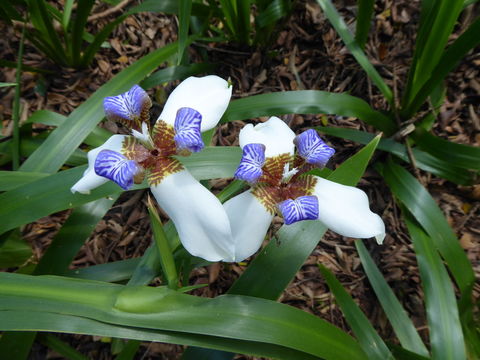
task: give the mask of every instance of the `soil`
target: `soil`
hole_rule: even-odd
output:
[[[257,94],[291,90],[312,89],[346,93],[362,98],[378,110],[385,110],[388,106],[378,90],[371,83],[324,16],[315,1],[295,1],[291,17],[280,24],[272,43],[267,48],[252,48],[230,43],[204,43],[191,45],[189,52],[192,62],[202,61],[202,54],[207,54],[210,61],[218,64],[213,73],[233,80],[235,99]],[[130,17],[115,30],[109,40],[111,48],[102,48],[89,68],[82,71],[62,68],[53,64],[27,42],[23,59],[26,65],[52,70],[54,75],[41,76],[31,72],[23,72],[21,96],[22,112],[21,121],[25,121],[35,110],[46,109],[67,115],[114,75],[148,53],[176,40],[177,22],[176,17],[153,13],[141,13]],[[345,238],[328,231],[279,300],[325,319],[346,331],[350,330],[317,268],[317,264],[323,264],[332,270],[362,309],[383,338],[394,343],[398,343],[364,273],[352,239]],[[369,168],[358,186],[369,194],[373,212],[380,213],[386,224],[388,234],[382,247],[371,241],[364,241],[375,261],[414,322],[424,340],[428,338],[420,277],[412,245],[392,196],[379,174]],[[71,268],[78,268],[141,256],[152,241],[146,206],[148,191],[125,192],[96,228],[71,264]],[[391,88],[403,90],[412,55],[419,15],[419,1],[383,0],[376,2],[373,25],[366,48],[369,58]],[[480,53],[477,49],[469,53],[447,80],[447,100],[440,109],[434,131],[437,135],[455,142],[480,146],[480,80],[479,75]],[[418,175],[443,210],[473,265],[478,280],[480,273],[480,186],[462,187],[421,171]],[[224,293],[248,265],[217,263],[193,270],[188,284],[209,284],[194,291],[194,295],[212,297]],[[34,255],[29,262],[36,263],[68,216],[69,210],[43,218],[22,228],[23,237],[32,245]],[[374,132],[374,129],[354,118],[335,116],[295,114],[281,117],[298,133],[310,127],[325,124]],[[97,337],[74,335],[58,335],[90,359],[112,359],[110,342]],[[179,359],[183,346],[144,342],[138,351],[136,359]],[[0,54],[3,59],[14,61],[18,49],[20,30],[0,22]],[[10,135],[12,129],[11,114],[14,89],[0,87],[0,118],[3,122],[3,135]],[[359,144],[328,136],[327,141],[337,150],[330,166],[335,167],[361,148]],[[238,131],[246,123],[237,121],[220,126],[214,138],[215,145],[238,145]],[[92,34],[117,17],[119,13],[102,14],[109,6],[102,2],[97,4],[93,13],[102,15],[89,24]],[[350,27],[354,27],[356,1],[334,1]],[[59,359],[60,355],[36,341],[30,359]],[[170,92],[177,83],[173,82],[148,92],[157,102],[156,111],[161,108],[161,94]],[[471,20],[474,8],[464,12],[455,34],[460,33]],[[4,68],[0,76],[0,82],[15,82],[15,69]],[[211,182],[215,191],[225,187],[226,180],[216,180]],[[477,282],[474,291],[475,299],[480,299],[480,286]],[[283,220],[276,218],[271,229],[277,229]],[[103,124],[111,130],[117,131],[116,124]],[[45,126],[36,126],[35,132],[45,132]],[[250,122],[262,122],[267,118],[257,118]],[[254,359],[239,355],[236,359]]]

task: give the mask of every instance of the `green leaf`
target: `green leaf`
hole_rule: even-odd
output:
[[[19,170],[26,171],[55,173],[59,169],[73,152],[82,142],[104,116],[103,109],[103,101],[104,97],[118,94],[128,90],[133,84],[137,83],[141,80],[161,63],[171,57],[176,53],[177,44],[173,43],[151,53],[139,60],[135,63],[124,70],[107,83],[98,89],[90,98],[71,113],[66,122],[53,131],[46,141],[29,157]]]
[[[18,267],[24,264],[32,255],[32,251],[31,247],[27,244],[18,231],[13,231],[3,244],[0,244],[0,269],[2,268],[6,269],[7,268]]]
[[[366,43],[368,38],[368,34],[370,29],[373,14],[374,10],[374,0],[357,0],[358,10],[356,25],[355,40],[361,49],[364,49]]]
[[[44,345],[54,350],[63,356],[67,359],[72,360],[88,360],[88,358],[66,343],[57,338],[56,336],[48,334],[43,334],[38,337],[39,341]]]
[[[320,113],[329,114],[333,114],[350,117],[357,117],[366,123],[375,127],[389,134],[393,132],[395,127],[391,119],[379,112],[374,110],[362,99],[345,94],[340,94],[314,90],[304,90],[302,91],[289,91],[257,95],[248,97],[230,102],[229,106],[223,117],[223,121],[243,120],[255,117],[289,114],[316,114]]]
[[[170,331],[162,331],[109,324],[81,317],[60,314],[30,311],[26,312],[12,311],[1,311],[2,325],[5,329],[16,331],[7,333],[9,343],[15,344],[9,335],[24,334],[18,331],[26,328],[38,331],[47,331],[84,334],[108,337],[125,338],[186,345],[209,347],[215,349],[227,350],[271,358],[290,360],[317,360],[318,358],[299,351],[276,345],[266,344],[253,341],[246,341],[196,334],[192,334]],[[12,346],[2,354],[11,354],[10,359],[19,359],[13,357],[13,351],[20,350]],[[6,336],[2,335],[0,342]]]
[[[381,92],[390,104],[393,104],[393,94],[391,90],[381,77],[368,59],[362,49],[357,43],[344,21],[335,8],[330,0],[317,0],[326,16],[349,50],[374,84],[378,87]]]
[[[390,287],[372,259],[362,240],[356,240],[355,244],[361,260],[365,272],[385,313],[391,324],[393,329],[401,344],[405,349],[417,354],[428,357],[429,355],[428,351],[421,339],[415,327]]]
[[[23,185],[42,178],[50,175],[49,174],[41,173],[28,172],[12,171],[0,171],[0,191],[4,191],[11,190]]]
[[[367,355],[369,360],[381,360],[394,359],[388,348],[373,327],[365,315],[336,278],[325,266],[319,265],[320,272],[321,272],[336,300],[352,330],[358,339],[361,346]]]
[[[178,32],[178,48],[177,65],[181,64],[185,50],[188,45],[188,33],[190,25],[190,19],[192,7],[192,0],[179,0],[179,13],[178,17],[179,21]]]
[[[65,42],[68,43],[71,48],[71,65],[76,66],[80,65],[80,61],[82,53],[83,36],[88,17],[95,2],[94,0],[83,0],[81,6],[77,6],[75,16],[72,22],[71,34],[67,32]]]
[[[16,83],[10,83],[0,82],[0,88],[2,87],[6,87],[15,86],[18,84]]]
[[[433,241],[435,246],[445,260],[459,287],[464,296],[469,297],[475,279],[472,267],[456,236],[435,201],[427,191],[410,173],[400,166],[389,160],[381,170],[383,177],[394,195],[412,214],[425,230]]]
[[[414,245],[421,277],[423,285],[432,351],[432,359],[462,359],[466,359],[464,340],[457,307],[454,290],[448,274],[435,248],[433,239],[429,237],[415,221],[408,212],[404,214],[406,223]]]
[[[425,84],[432,75],[434,70],[438,64],[443,53],[445,46],[452,31],[463,6],[463,0],[441,0],[428,3],[428,10],[422,10],[422,20],[417,37],[413,60],[410,69],[405,92],[402,101],[402,108],[407,108],[418,93],[419,89]],[[424,99],[430,94],[423,94]],[[426,2],[422,2],[423,7]]]
[[[23,331],[17,331],[13,332],[4,332],[0,338],[0,348],[1,354],[8,354],[8,360],[26,360],[30,352],[31,347],[35,339],[36,333],[27,332]],[[2,314],[2,316],[2,322],[4,319]]]
[[[322,358],[340,360],[345,359],[352,360],[365,358],[358,344],[347,334],[325,321],[302,311],[273,301],[241,296],[222,296],[212,299],[196,297],[179,293],[165,288],[155,288],[139,286],[125,286],[57,277],[43,277],[4,273],[0,273],[0,310],[12,311],[19,310],[78,316],[111,324],[152,329],[196,333],[223,338],[262,342],[282,346]],[[23,323],[31,323],[32,319],[23,319]],[[0,330],[5,330],[5,324],[2,320]],[[17,328],[22,319],[17,319]]]
[[[478,35],[480,32],[480,18],[477,18],[468,28],[465,32],[460,35],[442,54],[430,77],[428,78],[415,95],[410,98],[404,105],[405,110],[401,112],[404,118],[410,118],[418,110],[425,100],[432,92],[444,79],[450,72],[454,70],[462,58],[466,56],[468,52],[480,43],[480,39]]]
[[[420,148],[438,158],[462,168],[480,170],[480,147],[474,147],[462,144],[453,143],[453,142],[442,139],[418,127],[413,135],[413,138]]]
[[[413,148],[412,150],[417,166],[421,169],[432,173],[440,177],[444,178],[461,185],[471,185],[473,181],[473,174],[470,172],[433,156],[417,148]],[[370,133],[351,129],[328,127],[315,127],[321,132],[330,135],[354,141],[362,144],[366,144],[373,139],[375,135]],[[410,160],[405,146],[391,139],[380,139],[380,142],[377,149],[391,153],[409,164]]]
[[[130,279],[141,259],[142,258],[132,258],[130,259],[122,260],[103,264],[95,265],[83,268],[75,269],[67,271],[61,274],[73,278],[79,278],[89,280],[93,280],[107,282],[121,282]]]
[[[62,115],[52,111],[46,110],[38,110],[31,115],[27,120],[26,124],[33,123],[40,123],[46,125],[54,126],[58,127],[67,121],[68,117]],[[83,142],[88,145],[93,147],[97,147],[102,145],[109,137],[113,135],[111,132],[103,128],[96,126],[89,135],[85,138]]]

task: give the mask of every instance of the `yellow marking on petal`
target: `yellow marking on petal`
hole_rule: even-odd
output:
[[[151,156],[150,151],[143,146],[139,141],[139,140],[132,136],[126,136],[123,142],[122,147],[121,153],[125,156],[130,160],[134,160],[138,163],[141,164],[147,160]]]
[[[153,168],[150,168],[150,173],[148,176],[148,180],[150,185],[156,185],[160,184],[163,179],[169,175],[176,173],[184,169],[183,165],[176,159],[172,157],[157,157]]]
[[[264,183],[257,184],[252,190],[252,194],[260,201],[267,211],[274,215],[277,209],[277,204],[288,199],[295,199],[301,196],[312,195],[317,181],[316,177],[309,175],[304,175],[286,184],[282,183],[278,185],[273,186]]]
[[[176,144],[174,139],[175,133],[174,127],[166,123],[162,120],[158,120],[154,126],[152,136],[154,144],[156,148],[162,151],[162,154],[167,155],[165,156],[176,154]]]
[[[253,188],[251,193],[256,197],[265,208],[268,212],[274,215],[276,211],[278,200],[278,192],[279,188],[271,186],[264,184],[259,184]]]

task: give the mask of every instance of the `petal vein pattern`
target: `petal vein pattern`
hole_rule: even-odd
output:
[[[201,128],[202,115],[197,111],[191,108],[183,107],[178,110],[177,113],[174,126],[175,134],[174,139],[178,150],[187,150],[191,152],[199,152],[205,147],[201,135],[200,126]]]
[[[298,155],[305,159],[307,163],[315,165],[323,168],[336,151],[333,148],[326,145],[315,130],[309,129],[299,135],[295,138],[294,142],[297,147]]]
[[[133,184],[134,177],[139,170],[135,161],[129,160],[123,155],[117,152],[109,150],[101,150],[96,158],[94,167],[96,175],[102,176],[113,181],[125,190],[128,190]]]
[[[243,149],[242,158],[239,166],[234,175],[238,179],[246,181],[250,183],[254,183],[261,177],[263,173],[262,168],[265,162],[265,145],[261,144],[247,144]]]
[[[140,131],[142,122],[147,121],[149,116],[149,110],[152,105],[152,103],[147,93],[138,85],[134,85],[130,90],[125,93],[116,96],[106,97],[104,100],[104,109],[107,119],[119,122],[132,129]]]
[[[289,225],[295,222],[305,220],[316,220],[318,217],[319,208],[318,210],[318,200],[316,196],[302,196],[292,200],[293,199],[288,199],[278,204],[279,209],[283,216],[285,220],[285,224]]]

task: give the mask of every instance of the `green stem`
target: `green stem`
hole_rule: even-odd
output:
[[[149,199],[148,209],[151,220],[154,238],[159,252],[161,265],[163,272],[168,284],[169,288],[174,290],[178,289],[178,276],[174,259],[167,237],[163,228],[161,220],[153,204]]]

